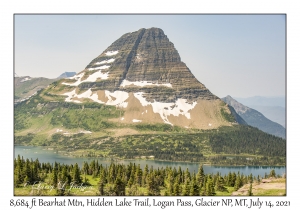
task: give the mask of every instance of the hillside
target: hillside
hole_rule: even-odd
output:
[[[286,110],[284,107],[278,106],[266,106],[253,105],[249,106],[249,107],[254,109],[258,111],[264,115],[264,116],[272,121],[277,123],[281,125],[285,128],[286,124]]]
[[[257,182],[257,181],[252,184],[252,192],[253,196],[285,196],[286,194],[286,179],[284,178],[278,178],[270,177],[272,178],[264,179],[263,179],[259,182]],[[236,191],[233,192],[232,195],[237,196],[248,196],[250,187],[250,183],[246,184]]]
[[[15,103],[17,103],[23,100],[27,99],[33,95],[37,93],[37,91],[38,91],[46,87],[53,82],[57,80],[58,79],[50,79],[41,77],[37,78],[34,78],[27,76],[23,77],[14,77],[14,97]]]
[[[46,102],[37,94],[28,101],[19,104],[15,106],[15,144],[20,145],[27,145],[46,146],[51,148],[55,148],[70,156],[112,157],[129,159],[136,158],[151,158],[163,160],[182,161],[201,161],[212,164],[225,165],[285,165],[286,147],[286,143],[283,139],[270,135],[251,127],[239,125],[223,127],[216,129],[191,129],[167,124],[123,123],[113,120],[117,117],[123,116],[123,111],[115,107],[93,103],[80,104],[64,102]]]
[[[233,98],[246,106],[247,106],[258,111],[264,115],[266,117],[272,121],[277,123],[281,125],[285,128],[286,118],[286,97],[271,97],[253,96],[255,97],[243,98],[239,98],[233,97]]]

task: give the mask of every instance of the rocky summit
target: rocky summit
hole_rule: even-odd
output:
[[[54,86],[48,87],[48,94],[64,96],[66,102],[82,103],[87,102],[96,102],[101,104],[112,105],[124,110],[124,115],[115,120],[122,123],[166,123],[172,125],[177,125],[182,127],[207,129],[214,128],[225,125],[231,125],[236,123],[235,116],[227,105],[216,96],[211,93],[205,86],[196,79],[188,67],[181,60],[180,56],[173,43],[168,38],[161,29],[157,28],[143,29],[137,31],[125,34],[113,43],[98,56],[89,63],[84,70],[72,77],[61,80]]]

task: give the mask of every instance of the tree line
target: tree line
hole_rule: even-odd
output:
[[[14,160],[14,183],[15,187],[20,187],[27,183],[31,184],[37,182],[44,182],[55,187],[57,195],[70,195],[71,192],[64,189],[71,185],[79,185],[83,184],[87,186],[91,185],[90,180],[86,177],[91,177],[98,180],[97,189],[97,195],[104,196],[134,196],[145,195],[150,196],[152,195],[157,196],[161,195],[166,196],[212,196],[219,192],[228,192],[228,189],[233,187],[236,190],[248,183],[252,183],[254,180],[259,182],[264,177],[240,174],[233,172],[223,175],[219,173],[213,174],[205,174],[202,165],[199,165],[198,172],[191,172],[187,169],[182,171],[181,167],[175,168],[170,167],[162,168],[154,168],[147,165],[142,169],[139,164],[131,163],[127,165],[113,163],[104,166],[93,159],[90,163],[84,162],[82,167],[79,167],[77,163],[74,165],[69,165],[57,163],[40,163],[38,159],[34,160],[24,159],[19,156]],[[265,177],[272,176],[276,176],[275,172],[273,169],[268,176],[266,173]]]

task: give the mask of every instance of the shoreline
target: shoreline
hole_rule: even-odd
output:
[[[61,152],[65,152],[65,150],[62,151],[54,152],[55,154],[66,157],[71,158],[82,158],[95,159],[93,160],[100,159],[112,159],[111,163],[112,162],[114,162],[118,163],[118,161],[139,161],[137,160],[152,161],[164,162],[177,163],[195,164],[199,164],[199,166],[201,162],[183,161],[179,161],[167,160],[151,158],[138,158],[128,159],[117,157],[112,158],[110,157],[103,157],[97,156],[93,157],[76,155],[68,155],[60,153]],[[201,164],[204,166],[223,167],[286,167],[286,165],[236,165],[220,164],[216,164],[205,163]],[[59,150],[54,147],[49,146],[45,146],[25,145],[15,145],[13,146],[33,147],[37,147],[46,148],[42,150],[52,151]],[[237,156],[235,155],[229,155],[232,156]]]

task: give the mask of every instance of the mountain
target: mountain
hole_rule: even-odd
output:
[[[286,132],[285,128],[277,123],[274,122],[265,117],[264,115],[259,112],[240,103],[234,99],[230,96],[226,96],[225,98],[222,98],[222,100],[234,108],[237,113],[246,121],[248,125],[259,128],[261,130],[270,134],[284,138],[286,138]]]
[[[182,62],[178,52],[161,29],[155,28],[141,29],[135,32],[125,34],[113,43],[105,50],[88,64],[85,69],[74,76],[64,80],[60,80],[55,87],[52,86],[46,90],[48,94],[59,96],[63,101],[76,103],[93,102],[102,104],[111,105],[121,108],[124,112],[124,117],[116,119],[122,123],[164,123],[189,128],[193,128],[210,129],[225,125],[229,126],[236,122],[228,106],[217,97],[210,92],[204,85],[197,80],[186,65]]]
[[[71,77],[58,80],[52,83],[27,100],[15,105],[14,114],[14,143],[21,145],[34,145],[54,147],[72,156],[138,158],[153,158],[162,160],[218,162],[224,164],[261,164],[270,163],[275,164],[285,164],[285,141],[281,138],[268,134],[250,126],[236,113],[234,109],[212,93],[200,82],[196,79],[186,64],[182,62],[178,52],[161,29],[151,28],[124,34],[90,62],[82,71]],[[228,160],[228,154],[232,154],[238,158]]]
[[[77,72],[65,72],[58,77],[59,79],[64,78],[72,77],[77,74],[75,73]]]
[[[40,90],[46,87],[53,82],[57,80],[58,79],[50,79],[41,77],[37,78],[33,78],[29,76],[27,76],[17,77],[15,73],[14,82],[14,97],[15,103],[18,103],[25,100],[29,98],[35,94]]]

